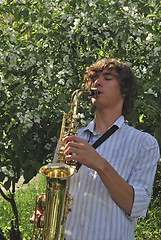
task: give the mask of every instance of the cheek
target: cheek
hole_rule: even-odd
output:
[[[120,98],[122,95],[119,84],[118,82],[112,82],[115,83],[111,85],[111,89],[109,86],[110,92],[111,90],[111,95],[115,93],[115,95],[119,96]]]
[[[107,95],[106,95],[108,99],[108,101],[113,102],[117,102],[122,100],[123,99],[122,92],[121,94],[120,89],[118,85],[117,84],[113,84],[115,85],[112,85],[108,87],[107,88]]]

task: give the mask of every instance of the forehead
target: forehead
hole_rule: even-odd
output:
[[[116,72],[117,71],[111,68],[105,67],[107,68],[105,68],[101,71],[100,71],[103,75],[107,75],[116,76],[118,77],[118,73]]]
[[[119,76],[117,72],[115,72],[117,71],[111,68],[105,67],[107,68],[102,69],[104,70],[95,71],[93,75],[93,77],[95,77],[99,75],[99,76],[102,75],[105,77],[110,77],[119,78]]]
[[[94,78],[94,79],[101,75],[105,76],[103,77],[108,77],[106,76],[110,77],[110,76],[112,77],[119,78],[119,76],[116,70],[112,67],[107,66],[104,68],[94,68],[89,71],[89,73],[87,70],[86,75],[87,79],[88,77],[92,79]]]

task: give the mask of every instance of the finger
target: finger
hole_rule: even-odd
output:
[[[64,155],[73,154],[73,153],[78,154],[80,150],[80,145],[76,143],[72,142],[69,142],[64,149]]]
[[[76,141],[76,136],[72,135],[73,136],[66,136],[63,140],[63,142]]]
[[[76,155],[69,155],[71,154],[65,156],[66,163],[67,162],[74,161],[78,161],[79,159],[80,158]]]
[[[80,142],[85,141],[85,140],[77,136],[73,135],[71,136],[67,136],[62,140],[65,142],[69,142],[70,141],[79,143]]]
[[[70,141],[68,142],[67,143],[64,148],[64,152],[65,151],[68,149],[73,148],[74,149],[75,148],[76,149],[80,147],[80,144],[76,142]]]

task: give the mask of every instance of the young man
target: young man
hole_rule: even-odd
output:
[[[66,144],[64,153],[66,157],[66,161],[74,160],[82,164],[78,172],[70,179],[70,193],[73,200],[70,213],[68,213],[65,228],[65,240],[130,240],[134,239],[134,230],[139,217],[145,216],[146,212],[151,196],[151,192],[159,156],[159,149],[157,141],[151,136],[125,124],[123,117],[131,112],[136,97],[137,87],[133,73],[129,67],[115,59],[101,59],[87,69],[84,79],[87,87],[95,89],[96,93],[92,99],[92,103],[95,107],[95,116],[93,121],[89,123],[86,127],[78,131],[78,136],[67,136],[64,140]],[[118,126],[118,129],[96,149],[91,146],[100,136],[114,125]]]

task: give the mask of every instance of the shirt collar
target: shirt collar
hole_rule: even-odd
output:
[[[84,129],[83,127],[83,131],[89,131],[95,135],[96,134],[98,134],[94,131],[94,127],[95,123],[94,118]],[[122,115],[110,126],[113,127],[111,126],[116,125],[120,128],[124,125],[125,119],[124,121],[124,116]]]

